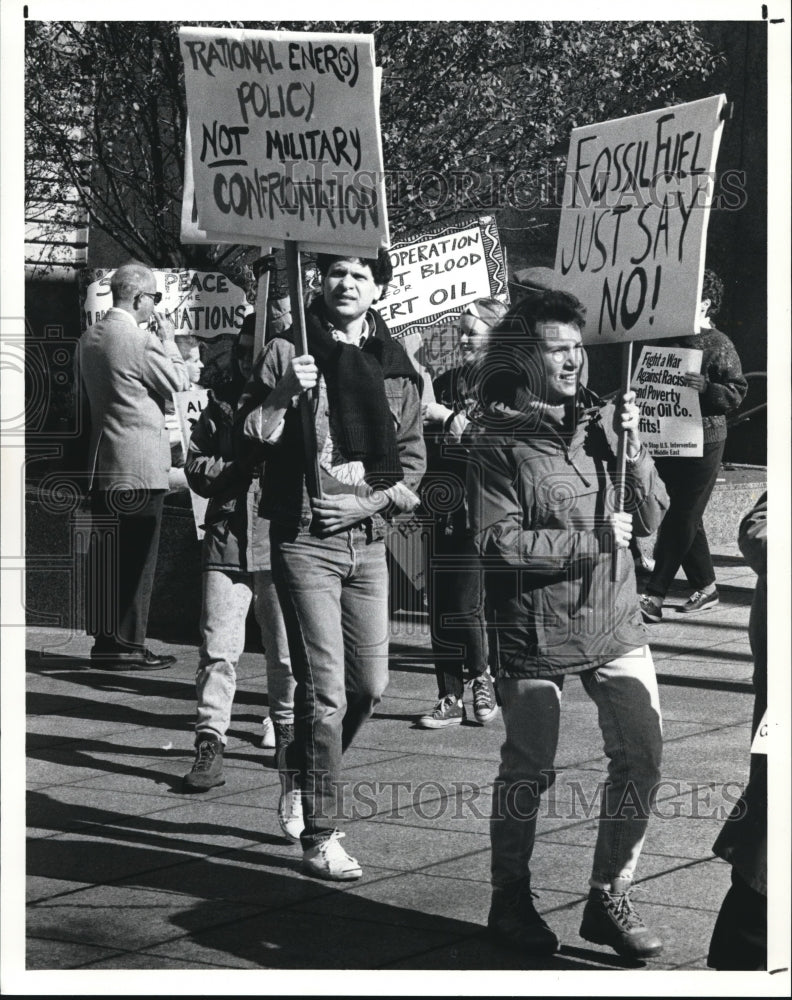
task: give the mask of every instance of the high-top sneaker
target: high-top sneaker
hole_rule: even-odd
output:
[[[304,827],[301,791],[297,771],[287,763],[290,748],[294,742],[294,725],[289,723],[275,722],[275,756],[281,784],[281,792],[277,809],[279,825],[285,837],[293,843],[298,843]]]

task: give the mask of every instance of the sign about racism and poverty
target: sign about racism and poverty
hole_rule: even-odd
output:
[[[174,325],[177,334],[191,334],[201,337],[213,337],[223,334],[236,334],[246,314],[252,311],[243,290],[222,273],[184,269],[154,269],[158,289],[164,297],[157,310],[163,310]],[[95,269],[81,272],[79,289],[82,327],[86,329],[96,323],[112,305],[111,280],[115,269]]]
[[[379,118],[380,71],[375,65],[373,36],[188,27],[179,31],[187,97],[191,177],[186,173],[182,219],[188,221],[188,238],[273,246],[296,240],[302,249],[320,252],[342,247],[354,253],[371,255],[389,242]]]
[[[712,199],[725,96],[719,95],[690,103],[572,130],[555,264],[560,286],[574,293],[588,309],[583,339],[588,343],[624,342],[687,335],[698,332],[698,309],[703,275],[707,225]]]
[[[174,393],[173,398],[184,454],[186,455],[193,429],[207,403],[208,397],[206,389],[194,387],[188,390]],[[201,526],[204,522],[208,500],[191,491],[190,495],[192,507],[198,538],[202,538],[204,533]]]
[[[696,349],[648,346],[642,348],[631,386],[636,395],[640,413],[639,434],[654,457],[700,457],[703,453],[703,432],[698,390],[684,384],[684,375],[691,372],[699,374],[703,351]]]
[[[389,251],[394,273],[387,295],[375,306],[387,323],[393,335],[407,343],[421,346],[420,362],[435,376],[448,367],[458,348],[456,321],[463,309],[476,299],[489,297],[508,302],[506,269],[503,252],[494,218],[485,216],[449,227],[437,228],[393,244]]]

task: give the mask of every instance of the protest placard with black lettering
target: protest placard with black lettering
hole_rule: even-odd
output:
[[[624,342],[687,335],[698,332],[698,311],[703,275],[707,227],[715,180],[715,166],[723,123],[721,114],[726,98],[721,94],[695,102],[574,129],[569,150],[555,265],[559,283],[578,297],[588,310],[583,339],[588,343]]]

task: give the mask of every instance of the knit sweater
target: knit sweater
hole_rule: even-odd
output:
[[[706,389],[699,395],[702,417],[704,444],[724,440],[727,435],[726,417],[740,406],[747,392],[747,382],[743,374],[740,359],[733,344],[727,335],[714,328],[705,328],[697,335],[662,342],[666,346],[674,345],[683,348],[691,348],[703,351],[700,373],[707,378]]]

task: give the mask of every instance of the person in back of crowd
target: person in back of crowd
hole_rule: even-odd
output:
[[[472,690],[474,720],[482,726],[499,714],[490,668],[484,609],[482,572],[470,529],[465,488],[466,466],[464,436],[477,407],[476,364],[484,354],[490,329],[507,313],[507,305],[491,297],[476,300],[464,309],[458,320],[459,342],[462,364],[444,372],[433,383],[435,402],[423,424],[427,449],[427,474],[420,488],[424,507],[432,517],[432,530],[427,544],[426,589],[439,699],[431,711],[417,718],[417,727],[432,730],[460,724],[467,718],[463,700],[466,673]]]
[[[157,307],[162,300],[153,271],[143,263],[131,262],[116,269],[111,279],[113,307],[81,336],[76,355],[83,392],[90,409],[89,471],[92,516],[103,528],[96,533],[88,561],[88,629],[95,639],[90,655],[92,664],[106,670],[156,670],[170,667],[177,659],[171,654],[157,655],[146,647],[146,634],[156,569],[164,499],[169,483],[170,451],[164,416],[165,405],[176,392],[190,388],[189,372],[175,343],[175,327]],[[155,330],[142,326],[153,319]]]
[[[291,758],[300,778],[305,826],[302,836],[303,870],[314,877],[342,881],[361,878],[362,868],[341,846],[339,785],[343,754],[379,703],[388,682],[389,585],[384,539],[388,516],[416,508],[418,484],[426,466],[421,426],[420,377],[403,349],[392,337],[374,305],[383,296],[393,275],[389,253],[382,249],[376,258],[318,255],[322,291],[305,311],[308,354],[300,355],[291,336],[270,340],[249,381],[239,407],[240,447],[249,446],[265,455],[260,515],[271,520],[273,570],[286,622],[295,679],[295,741]],[[317,388],[304,424],[299,405],[300,393]],[[312,480],[315,469],[321,481],[321,498]]]
[[[473,531],[485,566],[486,607],[506,736],[493,793],[490,932],[496,939],[526,955],[548,955],[558,950],[558,938],[533,906],[530,866],[542,793],[554,783],[562,691],[567,676],[577,674],[597,709],[608,766],[581,936],[632,959],[659,955],[662,941],[644,925],[631,900],[630,892],[660,774],[662,731],[657,681],[638,602],[633,561],[627,550],[632,533],[650,534],[659,524],[667,503],[666,491],[637,432],[639,415],[634,392],[624,393],[618,404],[605,404],[584,386],[583,309],[576,297],[550,290],[518,302],[491,334],[479,385],[483,406],[470,439],[468,493]],[[626,437],[625,512],[611,512],[619,432]]]
[[[271,574],[268,525],[258,522],[257,513],[260,498],[259,469],[235,454],[233,429],[237,402],[253,366],[254,314],[249,314],[244,321],[228,363],[222,354],[208,360],[201,378],[208,391],[208,402],[193,430],[185,464],[186,479],[194,493],[208,498],[202,546],[203,592],[200,624],[202,640],[196,677],[197,717],[195,732],[195,762],[184,780],[185,792],[203,792],[224,783],[223,757],[236,687],[236,667],[245,645],[245,622],[252,598],[265,652],[270,717],[274,726],[276,755],[282,787],[277,816],[285,836],[296,842],[303,828],[300,795],[285,764],[285,749],[293,740],[293,682],[285,626]]]
[[[659,457],[654,461],[670,497],[670,506],[658,533],[654,553],[655,564],[640,600],[644,621],[648,623],[660,623],[665,596],[681,566],[694,592],[678,610],[689,615],[713,609],[719,602],[714,568],[703,523],[703,515],[714,488],[721,465],[727,435],[726,416],[739,407],[747,392],[747,382],[743,374],[739,357],[730,339],[711,324],[722,303],[723,284],[713,271],[705,269],[699,318],[701,332],[692,336],[663,341],[663,345],[697,349],[703,352],[700,371],[685,374],[685,384],[696,388],[699,394],[703,427],[703,453],[701,457]]]
[[[710,942],[707,966],[720,970],[765,970],[767,966],[767,753],[754,752],[753,744],[767,710],[767,492],[764,492],[753,509],[740,521],[738,543],[745,560],[757,575],[749,623],[749,637],[754,660],[753,684],[755,693],[752,726],[752,748],[749,779],[745,789],[713,845],[713,853],[731,864],[731,886],[723,900]]]

